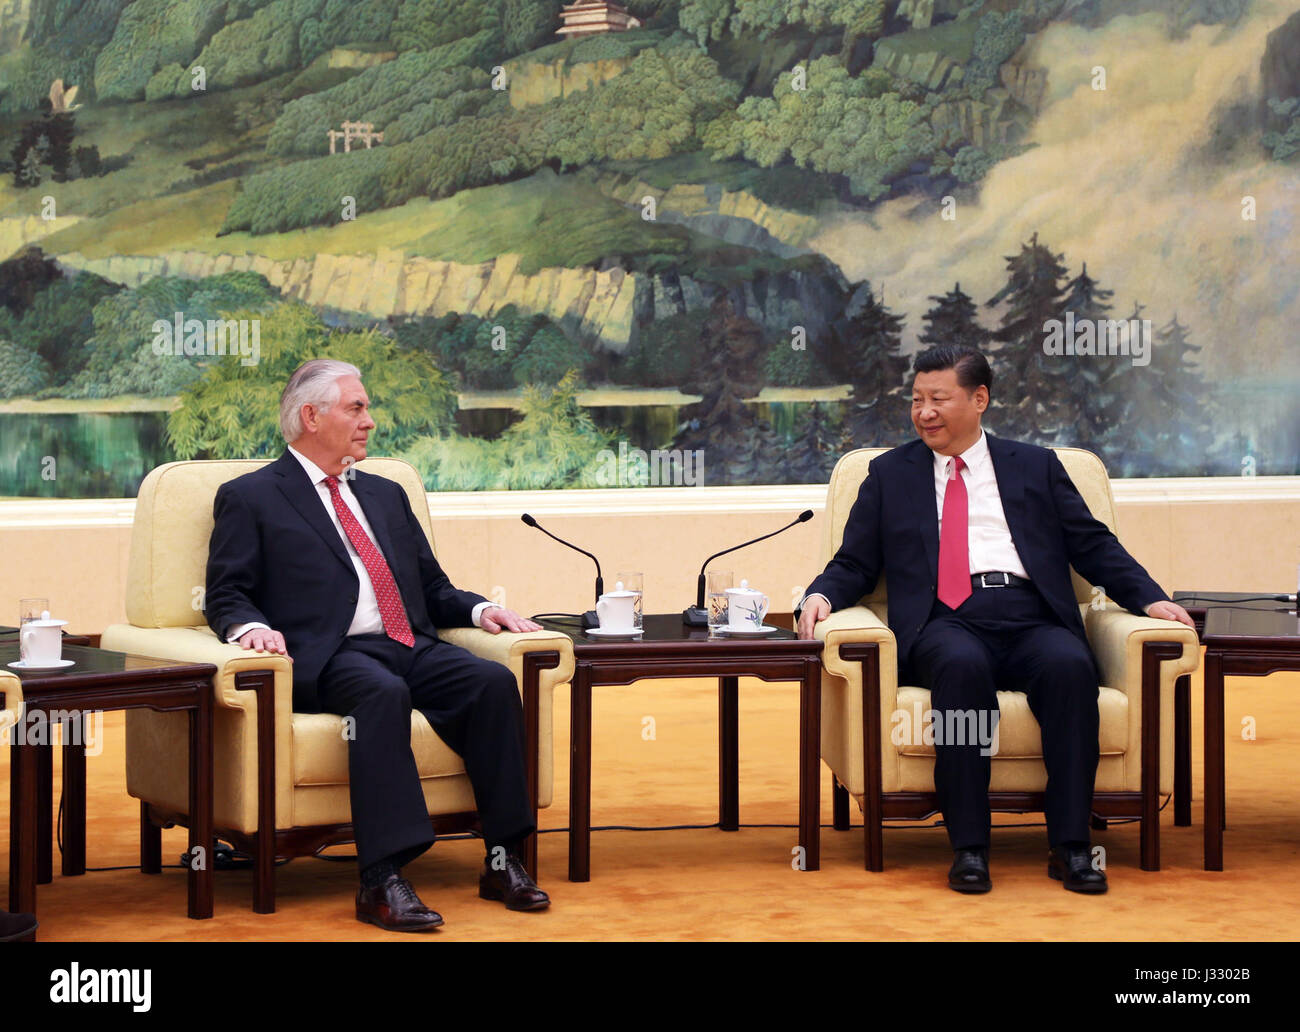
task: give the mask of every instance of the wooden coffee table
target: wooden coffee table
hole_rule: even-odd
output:
[[[24,698],[22,721],[7,732],[11,740],[9,909],[36,913],[36,884],[52,881],[51,845],[52,771],[51,718],[63,724],[64,849],[61,873],[72,876],[84,874],[86,790],[85,715],[99,711],[138,708],[189,711],[191,854],[199,845],[211,854],[213,826],[212,678],[217,669],[210,664],[190,664],[130,655],[89,647],[64,645],[62,658],[74,660],[76,665],[55,671],[19,671]],[[205,855],[206,864],[188,871],[188,915],[196,920],[213,916],[213,856]],[[0,643],[0,664],[19,659],[17,643]],[[142,871],[157,873],[159,857],[141,857]]]
[[[820,787],[821,641],[801,641],[784,628],[764,638],[709,638],[708,629],[684,626],[679,614],[644,616],[644,636],[638,640],[597,640],[570,623],[541,619],[546,629],[568,634],[574,641],[575,669],[571,690],[569,881],[590,881],[591,715],[593,686],[625,685],[644,678],[717,677],[719,685],[719,828],[727,832],[739,829],[738,677],[751,676],[769,681],[800,681],[799,836],[806,871],[820,869]]]

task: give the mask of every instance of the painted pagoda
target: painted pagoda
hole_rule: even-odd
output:
[[[560,13],[564,24],[555,31],[562,37],[573,37],[608,32],[623,31],[641,27],[641,22],[629,13],[621,4],[594,0],[579,0],[562,8]]]

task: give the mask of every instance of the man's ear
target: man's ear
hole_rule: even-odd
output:
[[[979,385],[976,389],[973,395],[973,401],[978,411],[982,412],[986,410],[990,401],[990,395],[987,387],[983,385]]]

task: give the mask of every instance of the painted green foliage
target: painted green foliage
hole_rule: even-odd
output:
[[[402,347],[428,352],[440,369],[459,378],[465,388],[483,390],[509,389],[530,384],[554,385],[572,371],[576,382],[580,382],[593,357],[590,350],[571,340],[546,317],[521,312],[513,305],[507,305],[488,319],[454,313],[438,318],[416,318],[397,325],[395,335]]]
[[[254,318],[279,297],[262,276],[247,272],[234,272],[199,280],[159,276],[132,290],[122,291],[100,301],[93,310],[93,333],[83,346],[90,359],[62,394],[68,397],[110,397],[123,394],[165,397],[175,395],[199,378],[212,359],[174,354],[157,354],[153,345],[159,335],[154,326],[160,321],[171,324],[179,312],[185,320],[224,320],[228,312],[241,311]]]
[[[88,359],[90,353],[81,345],[93,332],[93,310],[99,302],[120,290],[119,286],[93,275],[57,279],[35,295],[30,306],[19,312],[0,306],[0,339],[9,342],[13,349],[8,360],[14,367],[28,370],[28,374],[51,383],[62,383],[79,373]],[[5,394],[17,394],[10,385],[4,385]]]
[[[450,44],[431,52],[413,51],[366,70],[344,83],[290,102],[275,121],[267,141],[267,152],[278,155],[327,153],[329,145],[323,127],[337,128],[344,119],[373,123],[384,130],[386,145],[404,142],[439,124],[470,114],[493,94],[487,88],[490,77],[486,71],[466,63],[465,58],[472,55],[472,45]],[[458,98],[466,95],[476,98],[475,108],[463,107]],[[418,131],[412,129],[428,116],[437,120]]]
[[[135,0],[122,14],[112,38],[99,53],[95,63],[94,85],[97,97],[103,100],[127,100],[140,98],[154,73],[168,64],[182,65],[189,62],[218,29],[225,25],[226,0]]]
[[[597,427],[588,412],[577,405],[577,376],[567,375],[553,388],[527,387],[519,402],[523,417],[494,440],[448,434],[420,438],[399,456],[417,467],[428,490],[494,490],[600,486],[601,453],[612,446],[614,435]]]
[[[372,402],[382,421],[375,433],[377,447],[390,454],[407,447],[421,435],[443,433],[453,425],[456,400],[454,389],[426,354],[402,349],[394,340],[376,331],[331,332],[315,312],[298,302],[281,302],[263,314],[255,310],[234,310],[229,318],[260,318],[260,361],[246,366],[237,355],[216,359],[182,394],[182,405],[168,418],[168,437],[178,457],[226,458],[276,455],[284,444],[278,430],[279,393],[293,370],[312,357],[331,357],[358,366]]]
[[[258,234],[341,220],[340,196],[355,196],[357,213],[398,205],[419,196],[444,197],[465,189],[530,173],[550,161],[571,169],[599,160],[652,160],[700,147],[697,127],[716,119],[733,104],[738,87],[722,77],[714,61],[692,45],[680,39],[640,52],[618,79],[522,112],[511,109],[503,93],[489,100],[478,114],[438,127],[407,143],[295,163],[250,177],[228,212],[222,231],[247,230]],[[339,98],[361,96],[363,77],[379,91],[374,100],[381,105],[393,98],[408,74],[423,63],[414,58],[404,69],[360,77],[322,94],[321,104],[332,105],[331,94]],[[311,145],[306,112],[317,110],[312,105],[288,106],[283,129],[273,129],[274,147],[285,149]],[[342,111],[344,101],[321,112]],[[451,79],[431,88],[453,88]]]
[[[935,140],[923,106],[884,89],[887,79],[873,75],[851,76],[836,58],[822,57],[807,64],[806,88],[796,89],[793,76],[783,76],[773,91],[773,97],[746,97],[733,118],[723,119],[706,131],[706,142],[718,159],[740,155],[767,168],[791,159],[798,165],[818,172],[847,175],[853,192],[873,199],[889,191],[888,182],[917,160],[934,154]]]
[[[814,32],[821,32],[833,27],[844,27],[852,37],[878,35],[883,27],[885,0],[683,0],[679,16],[682,27],[695,35],[701,44],[720,39],[729,33],[757,32],[760,38],[766,38],[773,32],[789,25],[801,25]]]

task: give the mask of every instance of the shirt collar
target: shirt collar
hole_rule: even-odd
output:
[[[980,435],[976,442],[960,455],[968,469],[974,472],[983,466],[989,459],[989,452],[985,432],[981,429]],[[936,474],[945,478],[949,475],[951,457],[934,451],[933,455]]]
[[[297,460],[307,474],[313,486],[318,486],[328,475],[315,463],[290,445],[288,450]]]

